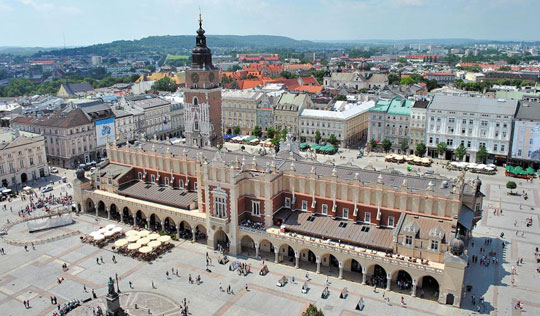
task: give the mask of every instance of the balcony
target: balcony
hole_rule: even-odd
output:
[[[230,219],[228,218],[222,218],[211,215],[210,217],[209,215],[210,224],[213,230],[215,230],[220,227],[221,227],[224,232],[227,233],[228,233],[228,224],[230,221]]]

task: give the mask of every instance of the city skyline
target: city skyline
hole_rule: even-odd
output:
[[[320,0],[314,1],[300,0],[290,4],[286,1],[214,0],[160,0],[151,2],[135,3],[125,0],[107,2],[100,0],[88,2],[78,0],[67,3],[59,0],[0,0],[0,27],[8,30],[0,41],[0,46],[39,46],[46,47],[83,46],[120,40],[131,40],[156,35],[193,35],[200,5],[207,34],[234,35],[279,35],[301,40],[320,40],[351,41],[377,39],[399,40],[404,39],[430,39],[463,38],[482,40],[507,40],[530,41],[540,40],[535,30],[540,29],[540,22],[533,15],[540,7],[540,3],[530,0],[501,0],[491,1],[483,0],[469,1],[459,0],[448,2],[437,0],[428,1],[422,0]]]

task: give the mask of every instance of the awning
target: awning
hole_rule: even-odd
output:
[[[472,223],[474,215],[473,211],[468,207],[466,205],[462,205],[462,206],[458,219],[458,223],[460,224],[468,230],[470,231],[472,228]]]

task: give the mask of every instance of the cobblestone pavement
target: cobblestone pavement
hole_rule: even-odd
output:
[[[483,182],[482,189],[485,194],[484,217],[474,232],[474,245],[468,255],[479,254],[487,239],[493,240],[486,248],[497,252],[498,264],[490,264],[488,268],[472,263],[467,271],[465,283],[473,287],[464,299],[461,310],[428,300],[405,295],[406,307],[399,307],[400,293],[385,292],[390,299],[390,306],[382,299],[383,291],[374,293],[372,288],[350,281],[330,277],[330,296],[324,300],[320,296],[327,274],[336,275],[325,270],[319,275],[310,272],[310,291],[306,294],[300,293],[306,271],[289,266],[267,262],[270,272],[266,277],[257,275],[263,262],[249,257],[230,258],[251,264],[253,273],[243,278],[217,263],[217,254],[204,245],[187,241],[176,242],[173,250],[150,264],[118,255],[116,264],[111,262],[112,253],[109,247],[101,249],[80,242],[77,235],[37,246],[26,251],[21,247],[8,245],[0,238],[0,247],[5,249],[7,255],[0,255],[0,315],[50,315],[57,307],[50,304],[50,296],[56,296],[60,304],[73,298],[82,299],[90,298],[93,289],[98,297],[70,313],[74,315],[91,315],[92,306],[102,305],[108,277],[118,275],[122,296],[121,303],[134,315],[148,315],[148,308],[153,315],[177,315],[178,307],[185,297],[192,315],[299,315],[311,302],[323,309],[325,315],[465,315],[476,314],[476,307],[471,304],[472,295],[486,298],[480,313],[495,315],[540,315],[540,274],[535,271],[537,264],[534,257],[534,249],[540,244],[540,209],[538,180],[532,184],[518,179],[518,191],[527,190],[529,198],[526,202],[522,197],[508,195],[504,185],[509,179],[500,174],[493,176],[480,176]],[[103,219],[97,221],[90,215],[74,216],[76,224],[29,235],[21,223],[8,230],[9,236],[15,238],[32,238],[77,230],[88,233],[111,222]],[[371,164],[378,168],[385,168],[386,164],[377,157],[359,159],[358,164]],[[280,288],[274,284],[283,275],[294,276],[296,281]],[[205,258],[207,251],[216,264],[210,267],[211,273],[205,272]],[[203,282],[199,285],[188,284],[188,274],[201,276]],[[361,296],[367,304],[362,312],[355,311],[355,306]],[[435,165],[433,169],[445,175],[454,176],[458,174]],[[524,304],[524,311],[513,310],[512,305],[519,298]],[[17,218],[9,211],[0,210],[3,220]],[[339,291],[344,287],[348,287],[349,295],[346,299],[339,299]],[[65,185],[59,184],[52,193],[69,192]],[[220,283],[224,288],[230,285],[235,294],[228,294],[219,290]],[[179,275],[168,278],[164,272],[179,269]],[[494,215],[493,209],[501,203],[503,215]],[[16,200],[9,204],[15,210],[24,203]],[[526,227],[524,219],[533,216],[533,226]],[[30,300],[31,309],[24,309],[23,300]],[[513,286],[511,271],[513,265],[516,269]],[[104,258],[105,264],[96,264],[96,258]],[[67,262],[69,270],[64,272],[60,266]],[[523,258],[523,264],[516,265],[517,258]],[[355,156],[354,151],[343,155]],[[405,170],[404,165],[394,167]],[[60,285],[58,278],[65,279]],[[152,280],[157,287],[152,289]],[[477,176],[468,174],[469,179]],[[504,231],[504,239],[499,237]],[[131,280],[133,288],[128,287]],[[502,241],[506,243],[502,250]],[[84,284],[88,292],[83,291]]]

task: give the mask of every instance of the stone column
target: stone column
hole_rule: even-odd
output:
[[[109,219],[110,221],[111,217],[111,211],[109,207],[107,210],[107,219]]]
[[[279,248],[274,248],[275,258],[274,262],[277,263],[278,263],[279,257]]]
[[[295,251],[295,268],[297,269],[299,268],[300,254],[298,251]]]
[[[123,212],[124,211],[120,212],[120,222],[123,223],[124,222],[123,219]]]
[[[196,229],[194,228],[192,228],[192,241],[195,242],[196,242]]]
[[[95,207],[95,216],[98,217],[98,207]]]
[[[161,221],[161,230],[164,230],[164,221]]]
[[[320,274],[321,259],[320,256],[316,256],[316,262],[317,266],[316,271],[317,274]]]
[[[177,237],[179,240],[180,236],[180,224],[178,224],[176,225],[177,231]]]
[[[362,284],[364,285],[366,284],[367,276],[367,268],[363,266],[362,267]]]
[[[254,242],[255,252],[256,252],[255,254],[255,258],[258,259],[259,257],[259,250],[260,246],[258,242]]]
[[[414,297],[416,296],[417,281],[418,280],[414,279],[412,281],[412,289],[411,296]]]
[[[339,273],[338,277],[339,279],[343,279],[343,263],[341,260],[339,263]]]
[[[389,273],[387,273],[387,281],[386,290],[390,290],[391,286],[391,274]]]

